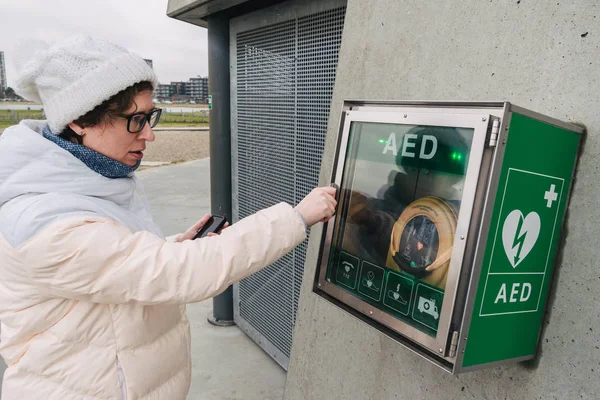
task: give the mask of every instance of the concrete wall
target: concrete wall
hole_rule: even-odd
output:
[[[534,362],[490,369],[454,376],[450,375],[322,299],[311,293],[321,232],[314,228],[310,243],[286,389],[285,399],[463,399],[596,399],[600,397],[600,311],[599,226],[600,184],[600,10],[597,0],[466,0],[462,1],[422,0],[349,0],[320,183],[329,183],[334,146],[343,99],[458,100],[504,100],[563,120],[584,122],[589,130],[571,203],[567,230],[568,235],[543,335],[540,357]]]

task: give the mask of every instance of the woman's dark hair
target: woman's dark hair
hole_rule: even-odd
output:
[[[123,114],[134,104],[134,98],[139,93],[148,90],[153,91],[152,83],[148,81],[141,81],[123,90],[102,103],[89,112],[73,121],[76,124],[84,128],[93,126],[109,121],[118,115]],[[74,132],[68,125],[59,135],[61,137],[74,143],[82,144],[82,137]]]

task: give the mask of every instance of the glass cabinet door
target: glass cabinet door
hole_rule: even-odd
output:
[[[396,320],[392,328],[414,339],[427,335],[429,346],[437,349],[436,336],[444,317],[442,311],[450,274],[453,255],[462,257],[462,251],[456,253],[457,232],[468,180],[473,177],[475,186],[484,140],[477,140],[475,161],[471,162],[474,139],[477,135],[485,137],[486,127],[480,116],[453,125],[448,121],[428,115],[412,119],[420,123],[399,123],[389,119],[383,123],[374,113],[354,113],[353,117],[346,120],[346,129],[340,146],[336,181],[340,186],[340,201],[333,227],[328,229],[329,247],[321,268],[325,269],[324,278],[333,295],[350,301],[361,311],[377,309],[385,321]],[[469,209],[463,219],[470,217],[473,198],[470,190],[465,206]],[[450,284],[452,289],[456,288],[456,272]]]

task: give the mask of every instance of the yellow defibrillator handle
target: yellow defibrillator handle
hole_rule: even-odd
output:
[[[401,269],[394,259],[394,256],[399,253],[400,240],[407,225],[410,221],[419,216],[425,216],[433,222],[437,230],[438,236],[438,249],[436,259],[429,265],[425,269],[425,274],[421,281],[440,288],[445,289],[449,266],[452,253],[457,221],[457,211],[454,205],[443,199],[433,196],[427,196],[414,201],[404,210],[394,225],[391,236],[391,240],[386,263],[387,267],[394,270],[400,271]]]

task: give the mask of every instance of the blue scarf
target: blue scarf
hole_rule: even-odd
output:
[[[126,177],[132,174],[139,166],[142,161],[139,161],[132,167],[105,156],[85,146],[72,142],[52,133],[48,126],[45,126],[42,133],[45,138],[53,142],[70,153],[95,172],[105,177],[113,179]]]

